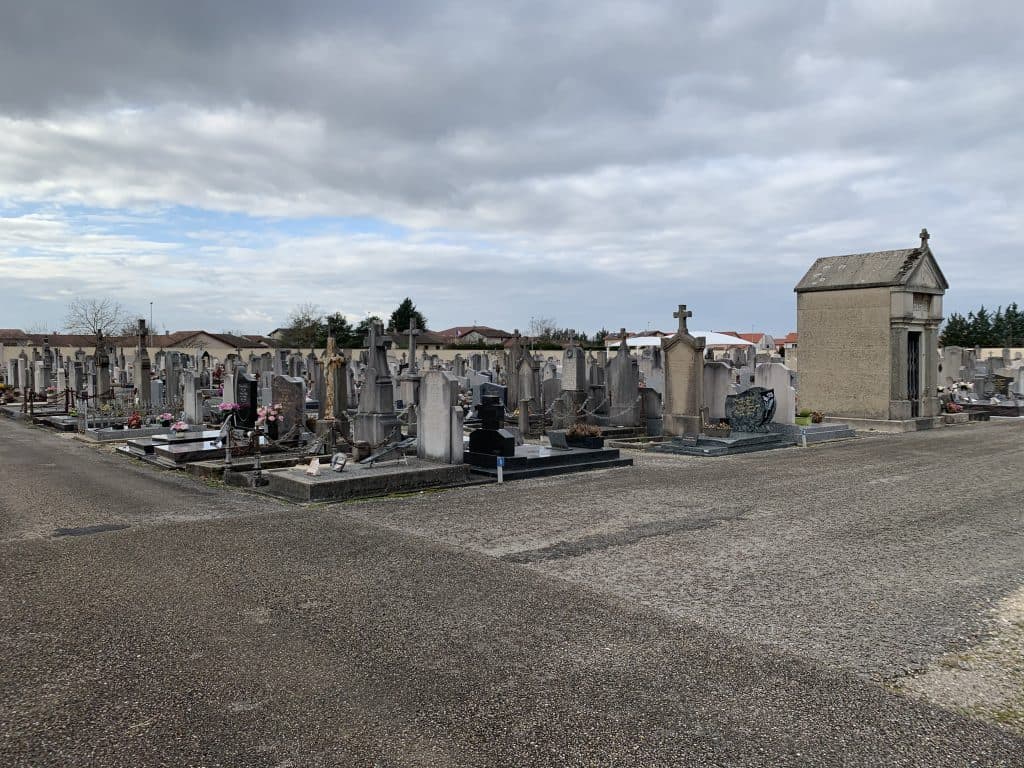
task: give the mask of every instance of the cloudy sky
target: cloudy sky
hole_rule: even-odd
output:
[[[691,328],[784,331],[796,328],[793,287],[816,256],[913,246],[922,225],[951,284],[946,312],[1024,300],[1022,172],[1024,168],[1024,13],[1014,1],[808,0],[725,2],[349,2],[66,0],[0,1],[0,327],[59,326],[70,297],[111,297],[145,315],[152,300],[157,327],[268,332],[305,300],[354,318],[388,313],[408,294],[435,328],[474,323],[525,329],[536,315],[579,329],[673,327],[672,310],[683,302],[696,312]]]

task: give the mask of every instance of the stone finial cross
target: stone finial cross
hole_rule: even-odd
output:
[[[411,317],[408,328],[404,333],[409,337],[408,346],[408,353],[410,373],[415,373],[416,369],[416,336],[420,335],[421,331],[417,326],[415,317]]]
[[[687,319],[693,316],[692,311],[687,310],[686,304],[678,305],[678,311],[673,313],[673,317],[679,319],[679,333],[685,335],[689,335],[687,327]]]
[[[336,338],[332,335],[328,335],[325,353],[325,357],[329,358],[333,358],[337,354],[336,349]]]
[[[367,346],[369,350],[382,346],[382,341],[380,337],[380,332],[378,329],[378,323],[374,322],[371,322],[367,339]]]
[[[925,227],[920,231],[921,246],[922,248],[927,247],[928,241],[930,239],[930,235]]]
[[[627,332],[625,328],[621,328],[619,333],[620,341],[620,348],[624,345],[628,346],[627,343]]]

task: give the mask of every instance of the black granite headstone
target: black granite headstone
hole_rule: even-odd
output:
[[[256,377],[242,372],[236,382],[236,401],[240,407],[235,417],[237,427],[243,429],[254,429],[258,402],[258,381]]]
[[[776,408],[776,403],[774,390],[761,387],[753,387],[741,393],[727,396],[725,406],[725,416],[733,432],[766,433],[770,431],[769,426],[774,416]]]
[[[482,397],[482,402],[476,407],[481,419],[481,427],[470,434],[469,441],[469,452],[497,456],[511,457],[515,455],[515,438],[513,434],[503,428],[505,412],[504,406],[498,396],[491,395]]]

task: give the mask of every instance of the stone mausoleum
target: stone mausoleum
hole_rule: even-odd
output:
[[[949,286],[929,247],[927,230],[922,230],[920,246],[913,248],[819,258],[796,286],[800,363],[799,407],[843,419],[902,423],[902,430],[928,426],[924,420],[940,416],[937,374],[938,329],[942,321],[942,299]]]

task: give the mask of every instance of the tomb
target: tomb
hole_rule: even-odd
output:
[[[818,259],[795,288],[797,295],[798,331],[800,342],[800,407],[862,427],[898,432],[932,427],[941,419],[938,392],[937,338],[942,318],[942,298],[949,286],[930,249],[928,230],[922,230],[919,247]]]

